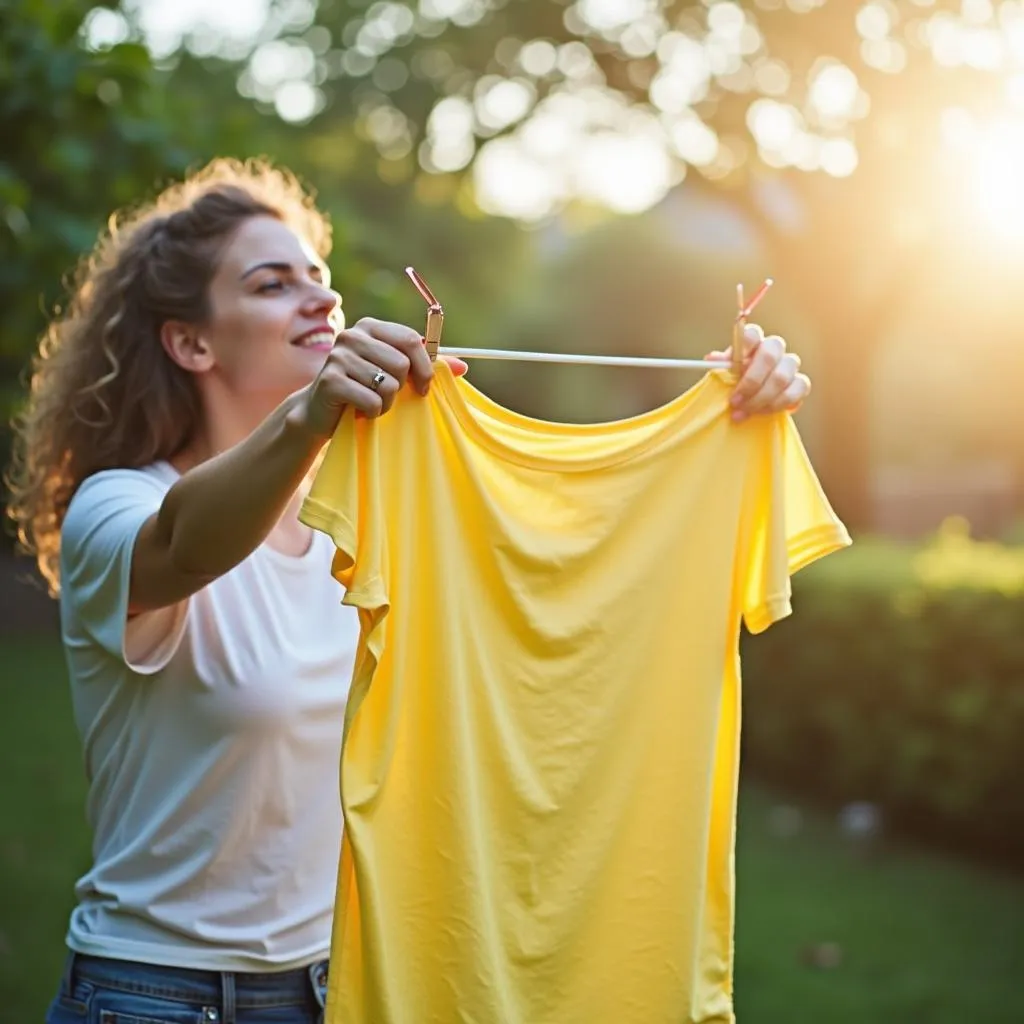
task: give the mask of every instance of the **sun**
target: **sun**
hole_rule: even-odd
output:
[[[989,228],[1004,236],[1024,241],[1024,121],[1006,119],[989,124],[978,136],[973,147],[971,181],[972,197],[977,210]]]

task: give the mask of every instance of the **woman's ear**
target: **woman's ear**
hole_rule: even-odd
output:
[[[171,320],[164,323],[161,328],[160,335],[161,344],[171,360],[185,370],[195,373],[203,373],[209,371],[214,363],[213,354],[209,346],[203,339],[198,329],[193,325]]]

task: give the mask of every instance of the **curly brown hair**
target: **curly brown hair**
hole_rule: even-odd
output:
[[[34,357],[28,400],[14,419],[14,449],[7,479],[10,496],[7,512],[14,521],[21,549],[33,555],[53,597],[59,594],[60,531],[71,498],[84,479],[103,469],[140,467],[175,455],[187,444],[200,412],[193,377],[166,356],[159,334],[168,319],[201,324],[208,316],[208,290],[224,248],[240,225],[250,217],[270,215],[289,225],[325,259],[331,247],[330,221],[314,206],[314,199],[293,174],[263,161],[217,160],[165,190],[143,207],[114,214],[92,252],[82,260],[71,282],[69,303],[51,322]]]

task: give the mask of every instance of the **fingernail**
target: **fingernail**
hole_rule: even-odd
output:
[[[736,410],[732,412],[731,417],[732,421],[737,423],[741,422],[747,418],[747,413],[740,410]]]
[[[743,402],[743,398],[740,394],[736,393],[731,396],[730,400],[730,404],[735,408],[740,406]]]

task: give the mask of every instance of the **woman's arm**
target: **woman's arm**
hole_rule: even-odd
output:
[[[269,534],[315,459],[322,443],[300,424],[300,413],[303,395],[300,391],[281,405],[243,442],[185,472],[166,494],[158,512],[151,516],[140,529],[133,552],[129,598],[129,615],[177,603],[190,596],[244,560]]]
[[[341,333],[320,374],[310,386],[290,396],[247,439],[184,473],[166,494],[160,508],[139,530],[132,556],[128,609],[130,615],[166,606],[185,599],[237,565],[258,547],[276,524],[348,405],[371,417],[387,411],[408,377],[420,393],[426,393],[433,370],[419,334],[408,327],[363,319],[351,329]],[[369,385],[378,368],[388,376],[376,391]]]

